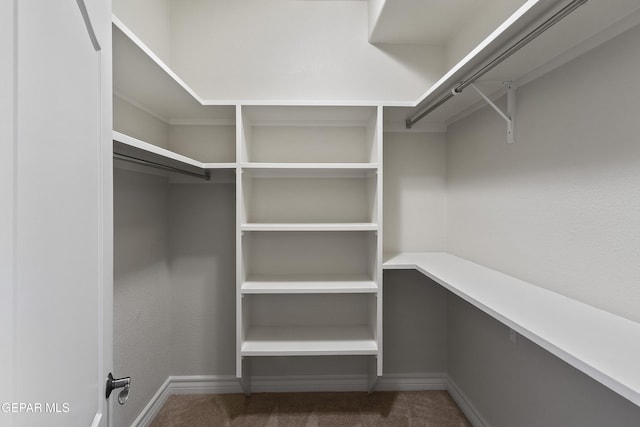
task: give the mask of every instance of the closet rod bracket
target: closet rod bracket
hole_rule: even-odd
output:
[[[507,110],[506,114],[488,97],[473,83],[469,84],[506,122],[507,126],[507,142],[510,144],[514,142],[515,124],[515,107],[516,103],[515,88],[512,82],[504,82],[507,86]]]

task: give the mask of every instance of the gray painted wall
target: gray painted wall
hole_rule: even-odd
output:
[[[640,276],[640,178],[637,115],[640,110],[640,85],[637,81],[637,71],[640,67],[640,26],[518,90],[516,143],[506,144],[504,121],[492,110],[485,108],[451,126],[447,135],[447,215],[448,251],[452,253],[636,321],[640,321],[640,288],[637,281]],[[448,305],[448,372],[490,426],[566,426],[639,425],[640,409],[520,336],[516,345],[509,342],[507,328],[452,296]]]
[[[505,123],[492,109],[485,108],[450,127],[447,138],[448,251],[452,253],[635,321],[640,321],[640,288],[638,284],[640,272],[640,178],[638,132],[638,112],[640,108],[640,87],[637,76],[640,65],[640,30],[639,26],[518,90],[516,143],[506,144]]]
[[[568,427],[637,426],[640,419],[640,408],[525,338],[518,336],[515,344],[510,341],[508,328],[494,319],[450,293],[447,306],[448,326],[448,375],[462,391],[489,427]]]
[[[166,178],[114,168],[114,370],[115,376],[132,376],[132,389],[129,400],[125,406],[114,405],[114,426],[130,425],[164,382],[170,374],[171,354],[170,338],[171,334],[171,283],[168,252],[169,236],[169,195]]]
[[[447,291],[442,287],[415,270],[384,271],[383,337],[384,341],[384,374],[445,374],[447,370],[447,317],[446,306]]]
[[[171,339],[172,356],[171,375],[234,375],[235,369],[235,186],[226,184],[170,185],[170,249],[172,334]]]
[[[384,253],[402,252],[444,251],[446,246],[446,195],[445,176],[446,154],[445,133],[384,133],[383,166],[383,186],[384,208],[383,215]]]
[[[113,129],[127,135],[164,148],[169,148],[170,141],[169,136],[170,126],[161,120],[143,111],[117,96],[113,96]]]

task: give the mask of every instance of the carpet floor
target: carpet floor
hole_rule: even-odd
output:
[[[256,393],[248,397],[240,394],[200,395],[171,395],[152,423],[151,427],[257,426],[268,427],[359,427],[380,426],[467,427],[471,425],[446,391],[418,391],[414,392],[376,392],[372,394],[351,392],[327,393]]]

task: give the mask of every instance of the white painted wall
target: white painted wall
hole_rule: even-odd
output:
[[[518,336],[515,344],[510,341],[508,328],[456,296],[449,294],[447,308],[448,344],[448,373],[450,378],[463,392],[487,426],[496,427],[580,426],[585,427],[615,426],[620,427],[636,427],[640,418],[640,408],[525,338]]]
[[[640,27],[637,27],[532,83],[518,90],[516,144],[506,145],[504,121],[492,110],[485,108],[451,127],[447,137],[448,243],[450,252],[639,322],[640,289],[637,285],[640,274],[640,198],[636,197],[640,187],[640,147],[637,143],[637,112],[640,108],[640,88],[635,71],[640,67]]]
[[[114,169],[114,371],[118,376],[132,376],[131,394],[126,406],[114,405],[114,426],[126,426],[132,423],[170,374],[172,349],[171,344],[171,280],[169,272],[169,193],[166,178],[119,169]]]
[[[235,144],[236,130],[234,125],[169,125],[169,149],[173,151],[205,163],[210,162],[235,162]]]
[[[412,45],[384,45],[374,46],[368,43],[368,4],[361,1],[332,2],[320,1],[264,0],[215,1],[201,0],[171,0],[171,62],[174,69],[201,97],[211,99],[339,100],[383,100],[390,101],[415,99],[444,72],[441,49],[426,46]]]
[[[384,133],[383,165],[384,169],[383,178],[384,210],[383,214],[384,246],[384,253],[408,252],[444,251],[446,246],[446,211],[445,172],[446,156],[445,133],[408,133]]]
[[[166,64],[170,64],[170,12],[169,4],[170,0],[112,0],[112,5],[113,13],[129,28]]]

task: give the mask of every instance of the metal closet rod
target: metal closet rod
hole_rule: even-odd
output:
[[[169,171],[204,179],[208,181],[210,180],[210,174],[207,170],[201,174],[184,170],[182,169],[170,166],[164,165],[154,162],[134,157],[116,153],[113,154],[114,159],[116,159],[161,170]]]
[[[448,93],[415,116],[406,120],[406,128],[409,129],[416,123],[456,95],[460,93],[467,87],[495,67],[533,40],[543,33],[548,29],[588,1],[589,0],[573,0],[568,4],[538,26],[523,37],[514,43],[492,60],[483,66],[477,71],[462,81]]]

